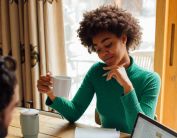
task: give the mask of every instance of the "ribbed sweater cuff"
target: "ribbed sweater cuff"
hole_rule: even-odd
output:
[[[48,97],[47,96],[46,105],[52,108],[57,107],[59,102],[60,102],[60,100],[57,96],[53,101]]]
[[[136,94],[134,88],[133,90],[129,92],[129,93],[124,95],[121,97],[121,101],[125,109],[128,109],[133,110],[134,108],[139,106],[139,102]]]

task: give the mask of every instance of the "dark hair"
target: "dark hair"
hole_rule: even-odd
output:
[[[12,97],[14,94],[14,90],[17,82],[15,72],[16,68],[16,64],[15,60],[11,57],[10,56],[6,56],[4,57],[0,56],[0,112],[2,113],[3,111],[9,104],[12,99]]]
[[[131,47],[131,49],[135,49],[139,44],[141,40],[141,34],[142,36],[141,28],[137,19],[136,19],[129,13],[124,10],[121,9],[116,6],[110,5],[106,5],[108,6],[102,6],[94,10],[84,13],[83,18],[84,19],[80,22],[80,26],[78,30],[77,30],[79,38],[80,38],[81,42],[84,46],[88,48],[89,54],[92,51],[96,52],[93,46],[92,39],[95,35],[101,32],[106,31],[116,34],[119,38],[123,34],[125,34],[127,37],[127,41],[126,45],[128,51]]]

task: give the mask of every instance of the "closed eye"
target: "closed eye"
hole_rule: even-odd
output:
[[[109,44],[104,46],[107,48],[111,48],[112,46],[112,42]]]
[[[112,42],[106,45],[104,45],[104,48],[108,49],[112,47]],[[102,50],[102,48],[95,48],[96,53],[100,53]]]

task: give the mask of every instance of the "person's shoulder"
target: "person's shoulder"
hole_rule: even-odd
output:
[[[137,71],[139,72],[137,77],[138,79],[138,84],[137,86],[142,88],[143,90],[144,91],[145,89],[146,93],[147,94],[155,94],[155,95],[159,93],[160,91],[161,83],[161,79],[158,73],[153,71],[150,71],[146,69],[142,69],[142,68]],[[141,82],[141,86],[139,85]],[[143,95],[144,93],[143,91]]]
[[[158,73],[153,71],[150,71],[146,70],[145,73],[146,75],[145,76],[147,80],[149,78],[151,80],[155,80],[160,81],[160,77]]]
[[[147,85],[149,84],[152,85],[152,84],[155,85],[160,86],[161,80],[161,79],[158,73],[153,71],[144,70],[143,73],[142,77],[143,75],[144,77],[144,79]]]
[[[144,77],[151,78],[161,79],[160,78],[160,77],[158,73],[154,71],[149,70],[141,67],[137,65],[136,66],[136,72],[139,72],[137,73]]]
[[[157,72],[148,70],[141,67],[137,66],[137,70],[136,71],[139,77],[142,78],[143,83],[144,81],[147,82],[152,82],[152,81],[156,83],[160,84],[161,79],[158,73]]]

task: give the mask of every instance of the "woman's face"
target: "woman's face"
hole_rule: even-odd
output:
[[[124,35],[122,35],[119,39],[115,34],[108,32],[103,32],[99,33],[95,36],[94,36],[92,40],[93,42],[94,47],[99,58],[108,65],[110,66],[113,65],[118,65],[122,64],[121,62],[125,54],[126,52],[127,54],[126,45],[127,37]]]

